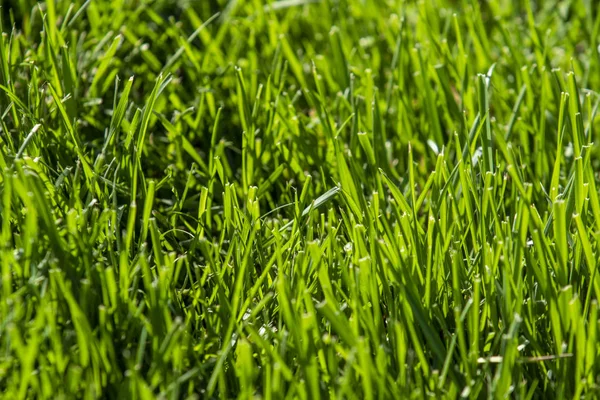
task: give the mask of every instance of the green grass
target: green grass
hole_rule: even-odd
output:
[[[8,399],[124,399],[253,398],[271,399],[504,398],[533,399],[600,397],[599,275],[600,243],[600,127],[597,112],[600,101],[600,13],[593,0],[536,1],[488,0],[359,0],[45,1],[3,2],[0,52],[0,397]]]

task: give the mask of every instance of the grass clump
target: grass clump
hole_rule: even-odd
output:
[[[0,69],[0,390],[7,399],[133,398],[303,398],[597,398],[600,394],[598,323],[600,228],[598,106],[600,102],[599,13],[592,1],[358,0],[54,1],[19,0],[1,8]]]

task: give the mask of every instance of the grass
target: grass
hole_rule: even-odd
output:
[[[5,399],[358,398],[586,398],[600,398],[599,275],[600,243],[600,130],[597,112],[600,101],[600,13],[592,1],[359,0],[45,1],[22,0],[4,3],[0,44],[0,392]]]

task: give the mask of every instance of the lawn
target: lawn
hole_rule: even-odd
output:
[[[17,0],[0,2],[0,198],[0,399],[408,399],[437,398],[594,399],[600,397],[600,342],[599,338],[600,258],[600,10],[593,0],[521,1],[503,0],[113,0]]]

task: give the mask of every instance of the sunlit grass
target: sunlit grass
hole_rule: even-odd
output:
[[[600,14],[592,1],[332,0],[74,1],[17,1],[0,9],[3,35],[0,41],[0,343],[0,393],[6,399],[360,398],[596,398],[600,396],[600,347],[598,336],[600,229],[598,106],[600,102]]]

